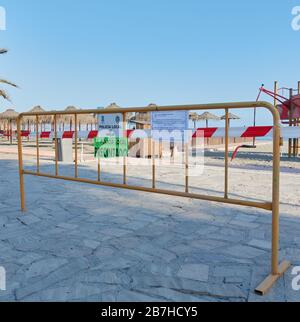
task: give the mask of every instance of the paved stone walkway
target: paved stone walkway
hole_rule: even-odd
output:
[[[27,213],[23,215],[19,210],[17,161],[8,159],[0,161],[0,266],[5,267],[7,274],[7,291],[0,291],[0,301],[193,301],[300,301],[300,292],[292,291],[291,282],[293,277],[290,270],[278,283],[266,297],[256,296],[252,290],[268,275],[270,268],[270,246],[271,218],[270,213],[258,210],[179,198],[105,188],[88,185],[30,177],[26,177],[27,193],[26,197]],[[284,215],[281,220],[281,257],[293,261],[294,265],[300,265],[300,218]]]

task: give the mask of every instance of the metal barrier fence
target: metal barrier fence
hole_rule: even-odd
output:
[[[101,110],[56,111],[37,113],[24,113],[20,114],[17,120],[18,142],[19,167],[20,185],[21,209],[25,212],[24,175],[29,175],[70,181],[109,187],[126,189],[189,198],[257,208],[263,209],[272,212],[272,248],[271,271],[270,275],[256,288],[255,292],[261,295],[266,294],[273,285],[286,271],[290,267],[291,263],[285,260],[279,265],[279,216],[280,182],[280,147],[281,141],[280,118],[279,113],[275,107],[269,103],[265,102],[238,102],[234,103],[228,103],[174,106],[152,106],[141,108],[110,108]],[[176,191],[156,188],[155,163],[155,157],[153,157],[152,166],[152,188],[128,185],[127,182],[127,168],[125,161],[123,165],[123,184],[105,182],[101,181],[100,174],[100,162],[98,159],[98,176],[97,180],[82,179],[78,177],[78,115],[89,114],[123,114],[124,129],[126,129],[126,114],[134,112],[152,112],[175,111],[216,110],[225,110],[226,116],[225,141],[225,176],[224,197],[208,196],[189,192],[188,158],[186,158],[185,171],[185,192]],[[265,108],[270,111],[273,117],[273,165],[272,188],[272,202],[256,202],[249,200],[245,200],[233,199],[229,197],[228,180],[229,158],[229,109],[245,109],[247,108]],[[71,115],[75,117],[75,170],[74,177],[59,176],[57,136],[57,115]],[[39,132],[39,116],[54,116],[55,144],[55,175],[40,173]],[[36,171],[25,171],[23,167],[22,142],[21,123],[22,119],[29,116],[36,118],[36,129],[37,167]]]

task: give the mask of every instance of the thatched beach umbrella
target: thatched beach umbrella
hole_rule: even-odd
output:
[[[97,118],[95,115],[91,114],[79,114],[77,118],[79,130],[80,132],[82,124],[86,124],[87,128],[86,128],[88,131],[88,126],[91,125],[91,129],[93,129],[93,124],[94,126],[97,122]],[[71,132],[73,129],[73,125],[75,122],[75,118],[74,114],[69,114],[71,115],[63,115],[60,119],[60,120],[63,124],[63,129],[65,124],[65,123],[69,123]],[[74,106],[69,106],[64,110],[70,112],[78,111],[79,109]]]
[[[36,124],[36,116],[29,116],[24,118],[24,122],[28,124],[27,125],[28,130],[30,129],[30,125],[35,124]],[[39,116],[39,123],[41,122],[42,124],[51,123],[52,121],[52,117],[50,116]],[[46,111],[40,106],[36,106],[34,107],[27,112],[31,113],[42,113]]]
[[[133,113],[129,112],[131,113],[126,113],[126,121],[131,122],[129,121],[134,120],[134,113]],[[104,109],[107,109],[109,108],[114,109],[120,109],[121,107],[115,103],[113,103],[111,104]]]
[[[13,109],[7,109],[6,111],[1,114],[0,118],[3,119],[11,121],[15,121],[18,117],[19,113],[17,112]]]
[[[193,112],[189,114],[189,118],[194,124],[194,128],[198,127],[197,126],[196,124],[199,119],[199,114],[195,113],[197,112]]]
[[[208,128],[208,124],[209,120],[214,120],[219,121],[220,119],[221,118],[209,112],[206,112],[204,113],[200,115],[199,114],[198,120],[201,120],[206,121],[206,128]]]
[[[121,107],[116,104],[116,103],[112,103],[105,108],[106,109],[120,109]]]
[[[7,121],[7,122],[9,126],[9,130],[8,128],[9,133],[10,143],[12,143],[12,123],[15,122],[18,117],[19,113],[18,113],[13,109],[7,109],[6,111],[1,114],[0,113],[0,118],[5,121]]]
[[[70,131],[72,131],[73,125],[74,122],[75,124],[75,116],[71,114],[69,115],[64,115],[59,118],[59,121],[63,123],[63,130],[64,128],[65,123],[69,123],[69,127]],[[73,112],[79,110],[74,106],[69,106],[64,110],[68,112]]]
[[[231,113],[228,114],[229,122],[229,127],[230,125],[230,121],[233,120],[240,120],[240,117]],[[226,120],[226,115],[225,115],[221,117],[221,120]]]

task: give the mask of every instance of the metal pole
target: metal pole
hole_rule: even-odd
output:
[[[126,165],[127,158],[125,155],[123,158],[123,184],[125,185],[127,182],[127,163]],[[123,113],[123,138],[127,139],[127,133],[126,129],[127,127],[126,118],[127,114],[125,113]]]
[[[58,146],[57,129],[57,116],[55,113],[54,118],[54,124],[55,140],[55,171],[57,177],[58,175]]]
[[[297,138],[296,143],[296,156],[300,155],[299,154],[299,138]],[[298,83],[298,93],[300,96],[300,80]],[[300,120],[298,117],[297,122],[297,126],[299,126],[299,120]]]
[[[227,200],[228,196],[228,178],[229,168],[228,170],[229,164],[229,125],[229,112],[228,108],[225,109],[226,115],[226,119],[225,117],[226,122],[225,129],[225,191],[224,196]]]
[[[257,112],[257,108],[254,108],[254,121],[253,126],[256,127],[256,120]],[[255,146],[256,142],[256,137],[253,137],[253,146]]]
[[[75,178],[78,178],[78,116],[79,115],[75,114]]]
[[[98,180],[100,183],[101,179],[101,167],[100,156],[98,156],[100,155],[96,156],[98,160],[98,166],[97,164],[98,170],[97,168],[98,172]]]
[[[21,123],[21,117],[18,117],[17,120],[17,125],[18,145],[18,153],[19,165],[19,169],[20,189],[20,193],[21,205],[21,209],[24,213],[26,211],[25,206],[25,201],[24,182],[24,175],[23,164],[22,147]]]
[[[280,138],[281,134],[280,123],[280,117],[278,112],[274,109],[272,113],[274,121],[273,140],[273,163],[272,198],[272,249],[271,270],[271,274],[256,288],[256,292],[261,295],[265,295],[269,290],[275,283],[288,269],[291,265],[291,263],[287,261],[283,261],[279,266],[279,228],[280,224],[279,219],[280,186]]]
[[[288,157],[291,158],[292,152],[292,139],[289,139],[288,152]],[[291,128],[292,124],[292,107],[290,103],[289,116],[289,125]],[[292,99],[293,93],[293,89],[290,89],[289,92],[290,100]]]
[[[14,143],[13,142],[13,137],[12,124],[12,120],[10,120],[10,144]]]
[[[152,139],[152,188],[155,189],[156,187],[156,171],[155,156],[156,158],[155,154],[156,152],[155,145],[155,140]]]
[[[39,174],[40,170],[40,161],[39,144],[39,118],[37,114],[36,116],[36,139],[37,155],[37,171]]]
[[[185,192],[188,193],[189,191],[189,144],[187,141],[185,144],[185,155],[186,153],[185,162]],[[186,138],[187,140],[189,139],[187,138]]]
[[[280,121],[278,117],[274,116],[273,145],[273,182],[272,205],[272,275],[278,275],[279,271],[278,267],[279,261],[279,214],[280,192],[280,141],[281,131],[279,123]]]

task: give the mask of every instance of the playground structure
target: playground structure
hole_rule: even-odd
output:
[[[295,127],[299,127],[300,123],[300,81],[298,81],[298,85],[297,89],[283,87],[279,88],[278,81],[274,81],[274,91],[267,90],[263,85],[261,86],[257,100],[259,100],[263,93],[273,98],[274,100],[274,105],[278,110],[280,114],[281,123],[284,125],[288,125],[290,128]],[[297,157],[299,154],[299,138],[288,138],[288,154],[289,158],[293,157]],[[255,112],[254,121],[254,126],[256,122],[256,114]],[[287,91],[288,95],[285,94]],[[281,91],[281,94],[278,93]]]
[[[167,106],[163,107],[155,106],[136,108],[129,108],[125,109],[121,108],[98,110],[57,111],[53,112],[33,113],[24,113],[19,115],[17,121],[19,166],[21,206],[22,211],[25,211],[25,199],[24,176],[28,175],[53,179],[57,179],[88,184],[92,184],[107,187],[125,189],[194,199],[210,201],[239,206],[243,206],[257,208],[272,212],[272,248],[271,271],[270,275],[256,288],[256,292],[263,296],[285,272],[290,267],[291,263],[286,261],[279,264],[279,201],[280,191],[279,187],[280,171],[280,144],[281,140],[280,117],[279,111],[270,103],[257,101],[253,102],[225,103],[201,105]],[[123,120],[126,120],[126,115],[133,112],[153,112],[176,111],[215,110],[213,109],[225,110],[225,145],[224,162],[225,174],[224,197],[202,195],[194,193],[190,193],[189,176],[189,162],[188,157],[185,158],[185,191],[183,192],[156,188],[156,159],[153,153],[152,162],[152,187],[148,188],[143,186],[133,186],[127,184],[127,172],[126,157],[124,157],[123,172],[123,184],[114,183],[101,181],[100,173],[101,169],[100,158],[98,161],[98,180],[79,178],[78,173],[78,132],[77,127],[78,121],[78,117],[84,114],[115,114],[119,113],[123,115]],[[260,108],[263,107],[270,111],[273,117],[273,127],[269,127],[268,132],[272,130],[273,140],[273,159],[272,192],[272,202],[265,202],[249,200],[234,199],[229,197],[229,148],[229,110],[232,109]],[[68,177],[59,175],[58,151],[57,140],[58,136],[57,125],[57,118],[62,115],[73,115],[75,122],[75,170],[74,177]],[[40,141],[39,128],[39,121],[41,116],[53,116],[54,120],[55,164],[55,175],[40,172],[39,139]],[[24,170],[23,161],[22,136],[21,124],[24,117],[35,117],[36,123],[36,171],[30,171]],[[186,146],[186,156],[188,150],[188,146]],[[123,124],[126,129],[126,121]],[[253,131],[252,127],[249,131]]]

